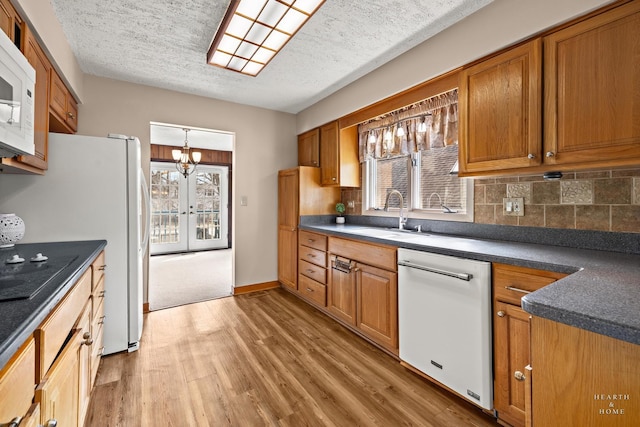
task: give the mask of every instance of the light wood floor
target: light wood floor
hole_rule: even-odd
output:
[[[496,426],[495,421],[467,402],[445,391],[403,368],[397,361],[347,330],[331,319],[281,289],[277,289],[167,309],[147,314],[140,351],[132,353],[121,353],[103,358],[92,397],[85,427],[124,426],[264,426]]]

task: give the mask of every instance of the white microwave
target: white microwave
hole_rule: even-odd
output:
[[[35,71],[20,51],[3,31],[0,31],[0,157],[11,157],[24,154],[34,154],[34,119]]]

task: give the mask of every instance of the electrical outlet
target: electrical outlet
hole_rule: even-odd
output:
[[[352,200],[347,202],[347,207],[351,209],[354,209],[355,207],[355,201]]]
[[[508,216],[524,216],[524,198],[503,198],[503,215]]]

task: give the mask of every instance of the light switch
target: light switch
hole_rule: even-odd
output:
[[[247,206],[248,204],[248,200],[247,196],[241,196],[240,201],[240,205],[243,206]]]

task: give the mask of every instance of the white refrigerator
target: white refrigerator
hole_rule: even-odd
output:
[[[141,167],[140,140],[119,135],[95,137],[49,133],[48,168],[44,176],[0,174],[0,213],[16,213],[25,221],[26,231],[22,243],[105,239],[107,243],[105,255],[105,293],[104,354],[138,349],[143,325],[143,258],[147,247],[149,200],[148,188]]]

